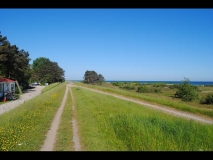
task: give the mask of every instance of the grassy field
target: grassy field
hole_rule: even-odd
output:
[[[178,89],[171,89],[167,86],[163,87],[160,90],[162,91],[155,93],[140,93],[136,92],[136,89],[128,90],[120,88],[109,83],[105,83],[102,85],[94,85],[84,84],[79,82],[75,82],[75,84],[80,86],[84,86],[106,92],[125,96],[133,99],[145,101],[150,103],[159,105],[169,107],[180,110],[185,111],[203,116],[209,118],[213,119],[213,105],[201,104],[200,105],[199,100],[196,100],[192,102],[185,102],[178,98],[174,98],[174,95],[177,90]],[[213,87],[211,87],[199,86],[200,90],[199,95],[200,98],[205,97],[205,95],[210,93],[205,93],[205,91],[212,91],[212,95],[213,93]],[[150,88],[153,87],[154,89],[153,85],[148,85],[146,86]]]
[[[72,88],[76,103],[76,108],[78,115],[78,122],[80,124],[80,135],[83,147],[83,150],[90,151],[186,151],[213,150],[213,125],[207,125],[175,117],[131,102],[120,100],[111,96],[104,95],[81,88]]]
[[[5,113],[0,116],[0,151],[39,151],[44,142],[46,134],[50,126],[58,108],[61,104],[65,89],[65,83],[63,83],[43,93],[32,99],[27,101],[19,106]]]
[[[78,131],[80,139],[80,143],[83,151],[213,151],[213,125],[199,123],[194,121],[176,117],[132,102],[123,100],[107,95],[100,94],[77,86],[85,85],[75,81],[76,87],[71,88],[74,99],[71,98],[71,92],[68,92],[66,103],[63,111],[58,130],[54,151],[74,151],[72,120],[74,114],[72,110],[72,105],[75,105],[75,116],[78,126]],[[64,95],[67,82],[58,84],[54,84],[47,86],[42,94],[7,112],[0,116],[0,151],[39,151],[44,142],[45,136],[60,105]],[[101,85],[86,85],[86,86],[107,92],[114,93],[135,99],[139,99],[143,101],[147,101],[154,104],[167,105],[176,109],[189,110],[190,113],[192,109],[197,110],[200,115],[204,111],[212,112],[212,105],[199,107],[196,102],[188,103],[170,97],[174,91],[168,88],[164,88],[164,92],[154,93],[137,93],[133,90],[127,90],[119,88],[108,83]],[[212,91],[208,87],[207,91]],[[206,116],[209,114],[202,114]]]

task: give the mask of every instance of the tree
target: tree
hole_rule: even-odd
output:
[[[178,88],[178,89],[175,94],[176,97],[180,98],[184,101],[192,101],[198,98],[198,92],[197,94],[198,88],[196,86],[190,85],[189,81],[190,82],[191,81],[187,78],[184,78],[184,79]]]
[[[32,81],[37,81],[41,83],[44,83],[49,82],[47,83],[61,82],[65,81],[64,74],[64,70],[60,67],[59,66],[57,62],[53,62],[51,61],[47,58],[43,57],[39,57],[33,61],[32,68],[33,72],[32,77]]]
[[[94,71],[89,71],[87,70],[84,75],[84,79],[83,82],[89,84],[93,84],[98,83],[96,84],[101,84],[105,81],[103,76],[100,74],[98,74]]]
[[[31,71],[29,63],[30,59],[29,57],[29,53],[23,50],[24,49],[20,50],[19,49],[16,45],[11,45],[9,41],[8,42],[7,37],[2,37],[1,33],[0,36],[0,71],[1,76],[17,80],[20,83],[27,84],[29,79],[31,76]]]
[[[104,77],[100,74],[99,73],[97,82],[100,84],[101,84],[105,81]]]

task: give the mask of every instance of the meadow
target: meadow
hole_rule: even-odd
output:
[[[66,87],[64,83],[59,85],[58,84],[52,84],[44,88],[45,92],[32,99],[27,101],[19,106],[5,113],[0,116],[0,151],[38,151],[43,144],[44,140],[45,140],[45,136],[58,109],[61,103],[62,99],[64,95],[65,87]]]
[[[213,150],[213,125],[204,124],[181,118],[178,118],[143,106],[132,102],[120,100],[114,97],[97,93],[80,87],[72,88],[75,99],[76,108],[78,115],[79,130],[83,147],[83,150],[90,151],[206,151]]]
[[[144,85],[142,86],[146,86],[146,88],[154,90],[157,90],[157,92],[153,92],[141,93],[137,92],[137,83],[129,83],[125,86],[131,86],[128,88],[132,87],[134,89],[129,89],[124,87],[125,85],[122,87],[117,86],[113,85],[110,83],[105,83],[102,85],[98,85],[86,84],[79,82],[75,82],[75,84],[80,86],[84,86],[102,91],[115,94],[121,95],[132,99],[139,100],[153,104],[160,105],[158,106],[163,106],[187,112],[200,115],[201,116],[212,119],[213,117],[213,105],[203,104],[200,103],[200,99],[203,99],[207,94],[212,93],[213,95],[213,87],[209,86],[199,86],[199,99],[196,100],[191,102],[185,102],[178,98],[175,98],[174,95],[177,90],[176,88],[169,87],[169,85],[161,84],[155,84],[149,85],[151,84]]]
[[[75,116],[78,126],[78,131],[80,139],[80,143],[83,151],[213,151],[213,125],[201,123],[174,116],[128,101],[123,100],[107,95],[100,94],[81,87],[79,86],[86,86],[90,88],[95,88],[103,91],[126,96],[133,99],[137,99],[151,103],[165,105],[178,109],[193,110],[186,107],[197,109],[202,116],[202,109],[206,111],[204,117],[212,114],[206,114],[207,110],[212,113],[212,105],[199,107],[200,104],[193,102],[187,103],[171,97],[174,90],[171,89],[167,92],[145,93],[137,93],[133,90],[129,90],[107,83],[100,85],[88,85],[78,82],[74,82],[75,87],[70,88],[73,92],[74,102],[71,97],[71,92],[69,92],[59,125],[54,151],[73,151],[74,144],[72,140],[73,136],[72,122],[71,121],[73,116],[72,105],[75,105]],[[46,91],[40,95],[30,100],[10,111],[0,116],[0,151],[39,151],[46,137],[45,136],[60,105],[65,92],[65,87],[68,82],[57,84],[53,84],[44,88]],[[165,90],[170,89],[165,87]]]

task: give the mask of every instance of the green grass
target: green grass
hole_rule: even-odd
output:
[[[206,151],[213,151],[213,125],[204,124],[172,116],[135,103],[118,99],[111,96],[101,94],[81,88],[77,87],[72,89],[75,99],[77,115],[77,120],[80,125],[79,130],[83,150],[90,151],[197,151],[201,150]]]
[[[72,137],[73,139],[72,126],[71,121],[74,115],[78,123],[78,131],[80,138],[80,143],[83,151],[201,151],[213,151],[213,125],[199,123],[194,121],[176,117],[132,102],[119,99],[111,96],[98,93],[79,87],[75,87],[71,90],[74,96],[73,100],[69,91],[66,102],[59,125],[54,151],[74,151]],[[61,104],[64,95],[67,82],[51,87],[40,95],[1,115],[0,116],[0,151],[38,151],[42,147],[47,132],[57,111]],[[157,103],[155,100],[156,95],[150,94],[145,95],[123,90],[107,84],[109,86],[90,86],[100,90],[118,94],[124,95],[133,99],[150,100],[150,103]],[[76,109],[74,114],[72,110],[72,104]],[[158,94],[160,98],[164,99],[162,95]]]
[[[165,94],[157,93],[138,93],[134,91],[132,91],[120,89],[117,87],[109,85],[111,84],[101,85],[92,85],[84,84],[79,82],[75,82],[73,83],[80,86],[84,86],[86,87],[100,90],[106,92],[121,95],[131,98],[148,102],[154,104],[156,104],[164,106],[169,107],[180,110],[185,111],[192,113],[201,115],[209,118],[213,118],[213,105],[206,105],[198,104],[198,102],[189,102],[191,103],[181,101],[180,99],[177,99],[170,97],[172,94],[171,89],[166,88],[165,90],[163,91],[168,90]]]
[[[0,116],[0,151],[36,151],[40,150],[40,149],[43,144],[46,137],[45,136],[60,105],[61,104],[65,89],[65,83],[61,83],[63,84],[58,85],[50,90],[49,90],[44,93],[39,95],[32,99],[27,101],[19,106],[5,113]]]
[[[74,147],[74,145],[72,137],[73,137],[72,122],[72,114],[73,116],[72,109],[72,100],[70,91],[69,90],[67,97],[66,104],[65,104],[63,112],[61,117],[59,126],[56,139],[55,145],[53,150],[56,151],[74,151],[73,145]]]
[[[49,85],[44,88],[43,88],[41,92],[43,93],[59,85],[61,83],[57,82],[55,83],[53,83]]]

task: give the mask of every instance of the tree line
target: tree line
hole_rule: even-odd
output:
[[[40,57],[35,60],[34,60],[32,66],[29,62],[31,61],[29,52],[28,52],[23,49],[19,49],[16,45],[12,45],[8,40],[6,36],[2,36],[1,31],[0,33],[0,77],[10,78],[11,79],[16,80],[20,83],[18,84],[22,84],[25,86],[31,82],[32,81],[34,81],[42,83],[48,83],[61,82],[65,81],[64,74],[64,70],[55,62],[50,61],[49,59],[44,57]]]

